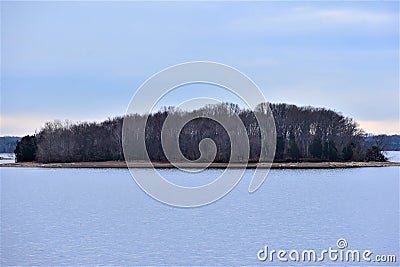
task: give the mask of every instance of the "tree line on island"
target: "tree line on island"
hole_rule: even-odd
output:
[[[382,152],[384,148],[382,143],[378,139],[367,142],[364,133],[352,119],[348,118],[337,112],[325,108],[305,107],[299,107],[287,104],[260,104],[254,111],[239,108],[236,104],[224,103],[215,105],[208,105],[200,109],[189,111],[181,111],[172,107],[164,108],[157,112],[149,115],[145,129],[136,129],[136,135],[145,135],[147,152],[151,160],[155,162],[168,162],[163,150],[161,142],[161,131],[167,116],[172,116],[175,121],[183,120],[185,117],[194,115],[200,117],[188,122],[179,133],[179,144],[182,154],[191,161],[200,157],[199,142],[205,138],[211,138],[215,143],[217,150],[214,162],[229,162],[231,149],[228,132],[218,123],[208,118],[207,115],[217,114],[227,121],[233,116],[239,116],[246,130],[244,134],[249,141],[250,147],[248,162],[255,162],[259,161],[261,136],[260,129],[254,114],[265,111],[265,105],[269,105],[274,116],[277,136],[274,162],[321,161],[386,161],[387,159]],[[76,123],[56,121],[46,123],[42,129],[34,135],[23,137],[17,144],[15,151],[17,162],[30,161],[36,161],[45,163],[56,162],[75,162],[124,160],[122,145],[122,128],[124,117],[117,117],[101,122],[86,122]],[[140,114],[133,114],[128,117],[133,123],[142,121],[147,117]],[[137,160],[145,159],[138,151]],[[227,131],[234,131],[234,125]]]

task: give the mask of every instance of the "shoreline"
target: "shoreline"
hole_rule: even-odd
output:
[[[296,163],[272,163],[271,169],[322,169],[345,168],[376,167],[400,166],[400,162],[300,162]],[[126,161],[105,161],[103,162],[85,162],[63,163],[45,163],[33,162],[11,163],[0,164],[0,167],[25,167],[48,168],[127,168]],[[176,168],[173,164],[169,163],[153,162],[155,163],[139,162],[139,161],[128,164],[134,168]],[[225,168],[229,165],[226,163],[212,163],[208,166],[207,164],[197,163],[189,164],[191,163],[177,163],[176,166],[183,168]],[[258,167],[261,168],[268,168],[269,164],[263,163],[251,163],[247,164],[239,163],[231,163],[230,168],[246,168],[250,169]]]

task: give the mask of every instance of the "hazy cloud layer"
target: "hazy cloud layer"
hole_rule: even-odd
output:
[[[231,65],[245,73],[259,85],[268,99],[274,102],[286,102],[301,105],[323,106],[337,110],[357,120],[367,131],[392,133],[400,131],[393,123],[399,121],[399,25],[399,2],[219,2],[192,3],[176,2],[1,2],[1,100],[2,134],[33,133],[37,125],[48,119],[95,120],[123,114],[134,91],[150,76],[168,66],[192,60],[211,60]],[[169,97],[163,103],[177,106],[176,98]],[[223,95],[223,93],[205,89],[206,96]],[[186,90],[181,96],[191,97],[198,94]]]

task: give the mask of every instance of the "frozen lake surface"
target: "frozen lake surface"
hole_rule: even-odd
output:
[[[395,254],[399,262],[399,167],[368,168],[317,170],[272,170],[262,187],[255,194],[249,194],[247,190],[253,170],[248,170],[236,188],[224,198],[208,206],[188,209],[170,207],[156,201],[144,193],[135,183],[126,169],[59,169],[25,168],[1,168],[1,265],[221,265],[291,265],[295,263],[261,262],[257,259],[257,252],[266,245],[271,249],[323,250],[332,247],[337,249],[336,243],[339,238],[347,239],[348,249],[370,250],[375,254]],[[159,171],[174,183],[188,185],[211,182],[222,170],[208,170],[189,177],[177,170],[165,169]],[[322,265],[333,264],[344,265],[344,263],[325,261]],[[146,175],[147,169],[142,169],[142,175]],[[398,152],[391,152],[393,156],[399,156]]]

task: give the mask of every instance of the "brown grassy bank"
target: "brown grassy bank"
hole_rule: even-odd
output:
[[[316,169],[339,168],[375,167],[396,166],[400,166],[400,162],[301,162],[297,163],[273,163],[271,167],[273,169]],[[86,162],[64,163],[49,163],[45,164],[37,162],[10,163],[4,164],[0,164],[0,167],[30,167],[53,168],[127,168],[125,161],[105,161],[103,162]],[[162,168],[175,168],[171,163],[155,163],[151,164],[144,162],[138,162],[130,163],[130,167],[141,168],[147,168],[151,167]],[[187,168],[203,168],[207,165],[198,163],[194,164],[188,164],[178,163],[177,166]],[[258,163],[249,163],[246,168],[264,167],[268,167],[268,164]],[[228,164],[224,163],[213,163],[208,167],[213,168],[226,168]],[[229,167],[234,168],[241,168],[245,166],[245,164],[239,163],[234,163]]]

